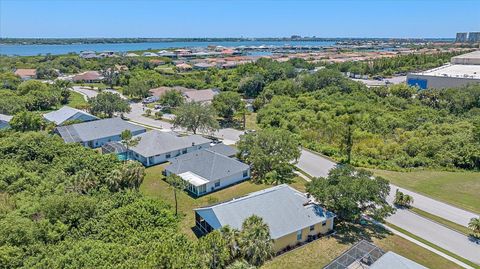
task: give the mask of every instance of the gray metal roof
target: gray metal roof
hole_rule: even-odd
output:
[[[56,127],[56,130],[64,140],[64,141],[68,143],[73,142],[85,142],[113,136],[119,135],[125,130],[129,130],[133,132],[141,131],[142,130],[146,130],[145,128],[125,121],[120,118],[107,118],[109,119],[104,119],[65,126]]]
[[[231,157],[237,154],[238,150],[236,148],[220,143],[221,144],[217,144],[209,148],[209,150],[226,156]]]
[[[56,124],[59,125],[70,119],[76,115],[77,114],[81,114],[94,118],[94,119],[98,119],[97,117],[81,110],[76,109],[68,106],[63,106],[63,107],[55,111],[50,112],[43,115],[43,117],[47,120]]]
[[[179,174],[187,172],[191,172],[200,176],[209,181],[213,181],[224,178],[233,174],[247,170],[250,168],[248,165],[226,156],[212,151],[208,149],[202,149],[170,159],[171,165],[167,166],[165,169],[175,174]]]
[[[0,121],[8,123],[13,117],[13,116],[2,114],[0,114]]]
[[[179,150],[190,147],[194,145],[198,145],[208,143],[212,141],[199,135],[179,136],[172,132],[164,132],[153,130],[148,132],[137,135],[136,137],[140,138],[139,144],[129,149],[145,157],[148,157],[171,152],[177,150]]]
[[[369,268],[372,269],[394,268],[397,269],[427,269],[427,267],[425,267],[411,260],[404,257],[393,252],[389,251],[372,264]]]
[[[227,225],[237,229],[241,229],[242,224],[245,219],[253,215],[261,217],[269,226],[271,238],[276,239],[295,232],[299,230],[324,221],[335,216],[332,212],[326,211],[316,204],[310,203],[306,195],[284,184],[277,186],[249,194],[249,195],[212,206],[195,209],[195,211],[211,225],[215,230]]]

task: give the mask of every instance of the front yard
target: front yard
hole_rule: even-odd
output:
[[[336,226],[337,234],[328,238],[323,238],[315,241],[302,247],[286,253],[273,259],[260,268],[265,269],[281,268],[296,269],[322,268],[328,264],[361,239],[365,239],[373,243],[385,251],[392,251],[425,266],[429,268],[462,268],[455,264],[399,236],[394,235],[380,227],[373,227],[369,226],[344,229],[342,227]]]

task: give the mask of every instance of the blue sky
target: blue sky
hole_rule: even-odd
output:
[[[285,0],[211,1],[180,0],[174,1],[132,0],[128,1],[100,0],[95,1],[83,0],[54,0],[50,1],[34,0],[0,0],[0,37],[243,37],[280,37],[295,34],[304,36],[335,37],[454,37],[456,32],[465,31],[480,31],[480,0],[435,1],[423,0],[411,1],[407,0],[389,1],[317,1],[311,0],[289,1]]]

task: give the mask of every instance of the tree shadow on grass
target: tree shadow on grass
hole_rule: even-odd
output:
[[[340,222],[335,226],[336,233],[334,236],[340,244],[351,244],[357,242],[361,240],[365,240],[371,242],[373,241],[373,238],[382,239],[390,235],[394,235],[391,232],[378,225],[370,223],[364,224],[359,224],[344,222]]]

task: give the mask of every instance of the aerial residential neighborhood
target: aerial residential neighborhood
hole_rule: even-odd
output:
[[[480,2],[471,0],[447,1],[242,1],[33,1],[0,1],[0,236],[0,268],[193,268],[230,269],[367,269],[480,268],[480,16]]]

